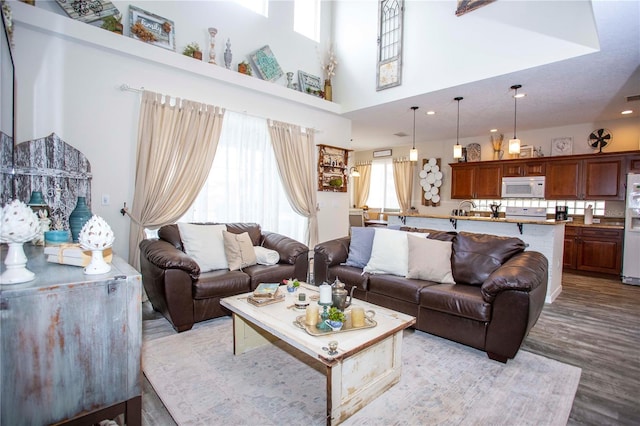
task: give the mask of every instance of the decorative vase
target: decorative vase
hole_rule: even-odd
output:
[[[288,72],[286,73],[287,83],[287,88],[294,89],[293,81],[293,72]]]
[[[201,61],[203,56],[201,51],[194,51],[193,54],[193,58]]]
[[[4,262],[6,267],[6,269],[0,277],[0,283],[5,284],[13,284],[25,282],[33,280],[35,278],[35,274],[26,268],[27,258],[24,252],[23,243],[21,242],[9,242],[8,244],[9,248]]]
[[[114,239],[113,231],[103,218],[94,215],[86,222],[79,234],[79,241],[80,245],[83,249],[92,251],[92,257],[88,266],[84,268],[84,273],[89,275],[106,273],[111,270],[111,266],[104,261],[103,250],[112,247]]]
[[[230,40],[228,37],[226,44],[226,48],[224,54],[225,69],[230,69],[231,67],[232,57],[232,53],[230,47],[231,45]]]
[[[209,43],[210,43],[209,54],[209,61],[207,61],[211,64],[216,64],[215,43],[215,37],[217,33],[217,29],[213,27],[209,27],[208,30],[210,38]]]
[[[326,79],[324,85],[325,100],[330,101],[332,101],[332,88],[331,81],[330,79]]]
[[[73,242],[78,242],[78,236],[84,225],[92,216],[92,214],[89,208],[86,203],[86,197],[78,197],[76,207],[69,216],[69,224],[71,232]]]

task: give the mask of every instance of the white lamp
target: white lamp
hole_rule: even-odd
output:
[[[416,110],[420,107],[416,106],[411,107],[414,113],[413,124],[413,148],[410,150],[409,159],[412,163],[418,161],[418,152],[416,148],[415,147],[415,118]]]
[[[350,170],[350,176],[353,177],[360,177],[360,174],[356,167],[351,167]]]
[[[462,147],[459,142],[459,128],[460,106],[460,101],[464,98],[462,97],[457,97],[453,99],[456,100],[458,104],[457,130],[456,143],[456,145],[454,145],[453,153],[453,157],[454,159],[458,159],[462,158]]]
[[[516,133],[517,109],[517,99],[518,97],[517,90],[523,86],[519,85],[514,85],[510,88],[515,90],[514,99],[514,137],[509,140],[508,150],[509,154],[516,155],[520,155],[520,147],[521,141],[517,138]]]

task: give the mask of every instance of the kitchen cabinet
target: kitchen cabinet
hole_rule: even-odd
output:
[[[566,225],[565,231],[563,265],[565,269],[594,272],[618,275],[621,274],[623,238],[623,231],[618,229],[604,228],[592,226],[586,227],[574,226]]]
[[[624,200],[624,163],[625,159],[621,156],[610,157],[579,159],[580,158],[548,161],[546,167],[545,198],[549,199]]]
[[[451,163],[451,199],[480,198],[492,199],[501,198],[501,177],[545,176],[545,199],[552,200],[625,200],[625,177],[628,172],[640,173],[640,151],[587,154],[569,156],[547,157],[465,163]]]
[[[25,253],[28,259],[27,268],[36,274],[36,278],[30,282],[0,287],[0,339],[2,346],[0,361],[0,425],[32,424],[37,425],[71,422],[77,424],[95,424],[124,413],[127,425],[141,425],[141,281],[139,273],[118,256],[113,256],[111,272],[98,275],[84,275],[83,268],[46,262],[43,248],[25,244]]]
[[[493,199],[501,197],[502,164],[497,163],[483,164],[478,165],[472,164],[465,164],[460,166],[452,167],[451,196],[452,199],[461,199],[478,198]]]
[[[545,176],[546,162],[544,161],[528,161],[516,160],[514,161],[510,161],[504,164],[502,174],[503,177],[514,177],[537,176]]]

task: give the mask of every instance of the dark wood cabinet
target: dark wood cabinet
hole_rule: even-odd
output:
[[[452,171],[451,198],[456,199],[481,198],[490,199],[501,198],[502,164],[479,165],[469,164],[464,166],[454,167]]]
[[[582,161],[575,159],[549,161],[546,166],[545,193],[545,199],[580,199],[581,174],[582,168]]]
[[[525,161],[517,160],[515,161],[511,161],[503,165],[503,169],[502,174],[503,177],[513,177],[536,176],[545,176],[546,162],[542,161]]]
[[[452,173],[451,199],[480,198],[492,199],[501,197],[501,177],[545,176],[545,199],[552,200],[624,200],[626,173],[640,173],[640,151],[621,152],[554,157],[533,158],[469,163],[451,163]]]
[[[583,160],[583,185],[584,191],[581,198],[591,200],[624,200],[625,196],[625,157],[610,157],[608,158],[599,158]]]
[[[595,227],[585,227],[565,226],[564,254],[563,263],[565,269],[604,273],[618,275],[621,273],[623,239],[623,230]]]

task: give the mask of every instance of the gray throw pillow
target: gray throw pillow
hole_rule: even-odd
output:
[[[351,227],[351,238],[349,248],[349,253],[345,265],[361,268],[365,267],[369,261],[371,255],[375,233],[375,227]]]

